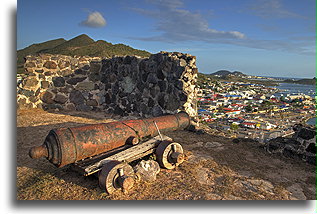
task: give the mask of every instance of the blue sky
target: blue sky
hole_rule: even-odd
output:
[[[268,76],[293,77],[315,77],[315,42],[316,36],[315,21],[316,0],[310,0],[163,0],[159,1],[149,0],[138,0],[134,1],[124,0],[56,0],[52,1],[34,0],[19,0],[17,14],[17,48],[21,49],[32,44],[59,38],[70,39],[80,34],[85,33],[95,40],[103,40],[113,43],[122,43],[154,53],[161,51],[177,51],[191,54],[197,56],[197,65],[201,73],[211,73],[221,69],[236,70],[249,74]]]

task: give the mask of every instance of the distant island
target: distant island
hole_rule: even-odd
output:
[[[252,75],[247,75],[239,71],[233,71],[233,72],[226,70],[219,70],[215,72],[210,74],[205,74],[210,77],[221,80],[240,81],[244,81],[241,79],[247,79],[252,81],[250,82],[256,82],[265,80],[265,85],[275,85],[279,83],[287,83],[298,84],[311,85],[315,85],[316,83],[316,78],[308,79],[307,78],[303,79],[296,80],[292,79],[281,80],[280,78],[268,77],[264,77]]]
[[[242,73],[243,72],[235,71],[231,72],[227,70],[220,70],[218,71],[217,71],[211,74],[210,75],[222,77],[229,76],[248,76]]]
[[[316,83],[316,77],[315,77],[311,79],[301,79],[299,80],[287,79],[282,82],[288,83],[299,84],[311,85],[315,85]]]
[[[104,57],[111,57],[114,55],[122,56],[127,55],[131,55],[143,57],[147,57],[152,54],[144,50],[139,50],[123,44],[114,44],[101,40],[95,41],[86,34],[83,34],[69,40],[61,38],[40,43],[31,45],[23,49],[17,51],[17,59],[18,73],[22,73],[24,71],[23,67],[24,61],[24,57],[28,55],[34,55],[43,53],[56,54],[67,55],[72,56],[76,55],[81,56],[88,56],[95,57],[93,56]]]

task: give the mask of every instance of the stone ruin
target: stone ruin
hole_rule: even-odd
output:
[[[295,133],[291,138],[287,138],[279,137],[271,140],[267,142],[266,146],[266,150],[271,153],[275,153],[280,154],[286,157],[293,158],[301,159],[311,164],[316,165],[316,133],[315,128],[305,127],[301,125],[295,125],[293,128]]]
[[[96,57],[75,57],[60,55],[41,54],[34,56],[26,56],[24,65],[26,74],[17,80],[17,106],[19,109],[30,108],[41,108],[45,110],[92,111],[101,111],[122,116],[135,115],[145,117],[176,113],[180,111],[185,111],[192,117],[196,116],[197,112],[197,92],[196,83],[198,70],[195,63],[197,58],[188,54],[184,54],[176,52],[171,53],[167,52],[162,52],[152,55],[148,58],[141,58],[133,56],[114,57],[107,59],[103,59]]]

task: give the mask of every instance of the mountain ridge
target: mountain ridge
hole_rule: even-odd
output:
[[[88,56],[95,57],[95,56],[107,58],[116,55],[120,56],[131,55],[143,57],[147,57],[152,54],[148,51],[136,49],[124,44],[113,44],[109,42],[103,40],[99,40],[95,41],[86,34],[81,34],[69,40],[66,40],[62,38],[50,40],[45,42],[33,44],[25,48],[21,49],[17,51],[17,65],[18,73],[22,73],[24,70],[23,66],[24,62],[24,58],[28,55],[34,55],[43,53],[52,54],[57,54],[73,56],[75,55],[82,56]]]

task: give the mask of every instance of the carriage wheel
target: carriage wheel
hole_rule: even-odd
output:
[[[173,169],[184,161],[184,157],[183,150],[182,146],[178,143],[170,141],[162,141],[158,146],[156,150],[156,154],[157,160],[161,167],[168,169]]]
[[[120,189],[124,191],[127,191],[133,187],[134,183],[134,171],[132,167],[128,164],[123,162],[112,160],[105,164],[101,170],[99,174],[99,186],[104,190],[110,194],[114,192],[115,190]]]

